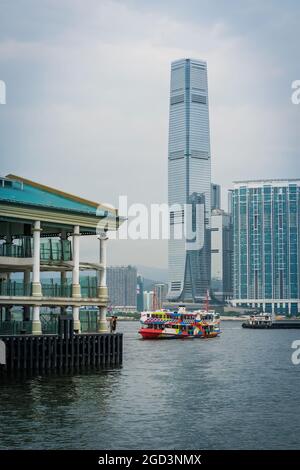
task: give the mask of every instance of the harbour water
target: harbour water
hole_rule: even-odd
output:
[[[124,363],[122,368],[95,373],[72,376],[52,376],[12,379],[0,378],[0,449],[272,449],[297,449],[300,445],[300,414],[298,408],[300,384],[300,365],[293,365],[291,343],[300,338],[299,330],[243,330],[239,322],[226,321],[222,323],[223,332],[220,338],[207,340],[142,341],[138,338],[137,331],[139,324],[135,322],[119,322],[119,330],[124,332]]]

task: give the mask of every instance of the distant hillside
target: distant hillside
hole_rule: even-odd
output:
[[[140,275],[148,280],[154,280],[156,281],[150,281],[154,283],[158,283],[160,282],[164,283],[168,281],[168,273],[167,269],[158,268],[140,265],[137,265],[138,274],[140,274]]]

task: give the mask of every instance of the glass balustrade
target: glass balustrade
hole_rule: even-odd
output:
[[[8,321],[4,320],[0,321],[0,335],[8,335],[31,334],[32,330],[32,321],[26,321],[14,320]],[[81,333],[90,333],[97,332],[97,310],[80,310]],[[42,334],[57,334],[58,330],[59,314],[55,313],[41,313],[40,317],[42,330]]]
[[[30,334],[32,331],[32,321],[21,321],[13,320],[11,321],[0,321],[0,335],[13,335],[26,334]]]
[[[0,279],[0,296],[12,296],[16,297],[21,296],[31,296],[32,289],[31,284],[24,284],[23,282],[17,281],[1,281]]]
[[[49,239],[41,239],[40,255],[41,261],[68,261],[72,260],[72,252],[71,241],[67,240],[57,240],[49,238]]]
[[[26,236],[16,239],[11,242],[4,242],[0,243],[0,256],[23,258],[32,257],[32,241],[31,237],[24,237]]]
[[[64,240],[48,238],[44,240],[42,237],[40,247],[40,258],[42,262],[53,261],[68,261],[72,260],[72,246],[70,240]],[[5,242],[0,243],[0,256],[14,257],[19,258],[27,258],[33,256],[33,241],[32,237],[22,237],[14,240],[11,243]]]
[[[31,284],[24,284],[24,282],[16,280],[2,281],[0,279],[0,296],[9,296],[13,297],[24,296],[31,296],[32,290]],[[52,281],[42,282],[42,291],[43,297],[64,297],[68,298],[72,297],[72,286],[70,282],[66,283],[62,283],[55,280],[50,280]],[[97,277],[85,277],[80,280],[81,288],[81,294],[83,298],[97,298]]]

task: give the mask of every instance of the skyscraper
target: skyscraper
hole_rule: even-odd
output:
[[[234,244],[234,305],[251,306],[270,313],[295,314],[300,311],[300,265],[299,254],[300,232],[300,180],[271,180],[236,182],[231,195],[233,218]]]
[[[154,309],[153,303],[154,292],[152,291],[144,291],[144,310],[147,311],[153,311]]]
[[[137,304],[137,271],[135,267],[131,266],[111,266],[107,268],[107,281],[109,300],[112,307],[116,307],[131,308],[132,310],[136,310]]]
[[[233,238],[231,216],[220,209],[213,209],[211,216],[211,288],[215,297],[220,301],[223,301],[232,298],[232,286],[233,242]]]
[[[154,308],[157,309],[161,309],[163,306],[163,304],[165,301],[166,300],[167,288],[166,284],[160,283],[154,285]]]
[[[170,211],[169,270],[169,283],[168,300],[173,301],[201,301],[205,296],[210,284],[210,232],[211,200],[211,164],[207,74],[207,67],[206,62],[190,59],[175,60],[171,65],[171,80],[169,126],[168,171],[168,199]],[[178,233],[185,228],[185,236],[178,237]]]

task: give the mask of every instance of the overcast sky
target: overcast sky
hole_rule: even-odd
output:
[[[0,105],[0,148],[1,174],[14,173],[94,200],[118,205],[118,195],[128,195],[129,202],[167,202],[167,157],[170,62],[178,58],[189,57],[207,60],[208,66],[213,181],[223,185],[223,197],[234,179],[300,177],[299,151],[300,107],[291,103],[291,83],[300,77],[300,5],[298,0],[276,1],[228,1],[172,0],[168,1],[54,0],[0,0],[0,79],[7,83],[7,105]],[[141,264],[160,267],[167,266],[167,245],[161,241],[137,242],[111,241],[109,260],[112,264]],[[95,245],[84,242],[83,255],[89,255]]]

